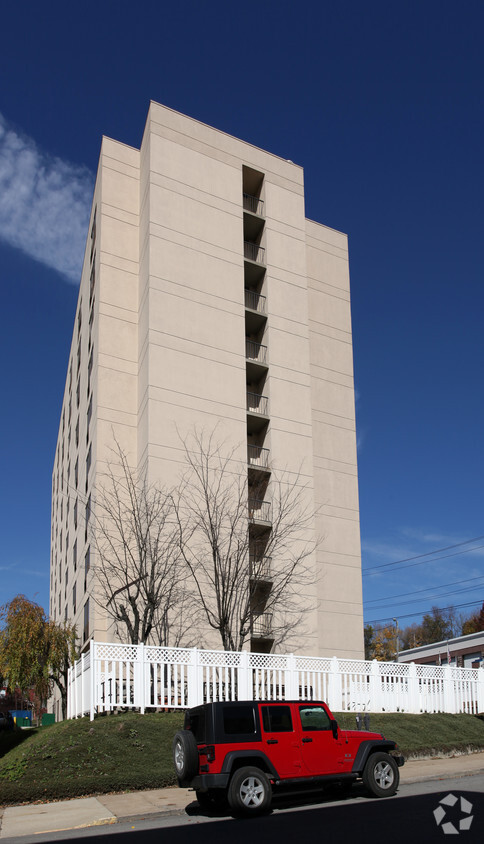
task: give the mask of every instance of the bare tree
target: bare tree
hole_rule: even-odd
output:
[[[280,644],[301,622],[308,605],[302,606],[301,589],[310,582],[308,560],[315,543],[307,539],[312,536],[313,513],[307,511],[305,489],[299,476],[276,478],[273,472],[270,481],[271,501],[266,501],[269,475],[248,475],[246,463],[237,459],[235,449],[224,454],[224,447],[217,446],[214,433],[208,437],[196,431],[192,437],[183,442],[188,469],[176,503],[179,528],[179,545],[181,553],[195,585],[200,605],[210,627],[218,632],[225,650],[240,650],[257,626],[274,643]]]
[[[92,533],[95,550],[95,569],[100,587],[100,594],[94,597],[116,624],[117,630],[133,644],[146,643],[153,632],[163,633],[165,640],[159,643],[167,645],[171,621],[175,616],[182,596],[185,567],[179,550],[178,531],[171,491],[162,490],[155,484],[148,484],[145,476],[131,469],[125,453],[116,442],[115,459],[109,466],[96,493]]]

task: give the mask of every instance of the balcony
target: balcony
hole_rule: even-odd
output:
[[[249,570],[251,579],[263,583],[270,583],[272,580],[272,575],[271,571],[272,567],[272,559],[268,557],[262,559],[256,558],[251,554],[249,557]]]
[[[269,449],[257,445],[249,444],[247,445],[248,452],[248,467],[269,471]]]
[[[245,307],[254,311],[262,315],[266,315],[266,297],[260,294],[253,290],[245,289]]]
[[[266,306],[266,299],[264,295],[259,294],[253,290],[245,289],[245,314],[246,334],[251,335],[257,335],[264,330],[267,317]]]
[[[245,193],[243,195],[243,208],[244,210],[259,216],[263,216],[264,205],[264,201],[255,196]]]
[[[267,366],[267,346],[261,344],[254,341],[248,340],[246,338],[246,359],[263,366]]]
[[[256,243],[251,241],[244,241],[244,258],[248,260],[258,264],[265,265],[265,248]]]
[[[248,512],[249,522],[256,524],[262,524],[270,526],[271,522],[271,502],[253,498],[249,498],[248,503]]]
[[[246,408],[248,413],[253,413],[267,417],[268,415],[268,397],[254,392],[247,392],[246,397]]]
[[[252,636],[257,637],[266,638],[271,635],[272,625],[272,613],[262,613],[252,619]]]

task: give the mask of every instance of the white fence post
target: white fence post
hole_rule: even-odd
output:
[[[408,682],[409,690],[408,696],[409,704],[409,713],[418,714],[420,709],[419,692],[419,681],[418,681],[416,664],[413,662],[409,664]]]
[[[342,698],[342,688],[339,661],[337,657],[332,657],[331,660],[330,672],[328,686],[328,705],[332,712],[336,712],[343,711],[344,708]]]
[[[137,705],[142,715],[145,711],[145,685],[144,681],[145,667],[144,661],[145,657],[144,650],[144,644],[142,643],[137,645],[136,660],[135,665],[136,669],[135,698],[138,702]]]
[[[240,654],[240,662],[237,671],[237,700],[253,700],[253,691],[252,672],[249,663],[249,651],[242,651]]]
[[[197,652],[197,648],[192,648],[190,652],[190,661],[187,667],[188,701],[188,707],[191,708],[199,704],[198,693],[198,674],[197,667],[198,661]]]
[[[90,721],[94,720],[97,683],[97,662],[95,657],[96,651],[96,645],[92,639],[90,642]]]
[[[444,678],[443,682],[444,686],[444,710],[448,713],[456,713],[455,698],[456,698],[452,673],[452,666],[448,664],[444,666]]]
[[[484,714],[484,664],[483,662],[477,672],[477,712],[480,714]]]
[[[382,687],[379,663],[377,660],[372,660],[370,679],[370,707],[372,712],[382,712]]]
[[[287,660],[285,672],[285,700],[292,700],[299,699],[299,688],[296,665],[296,659],[294,654],[287,655]]]
[[[72,674],[73,671],[76,672],[76,663],[74,666],[68,668],[67,691],[67,717],[68,719],[72,718],[72,696],[73,696],[71,692]],[[75,712],[75,717],[77,714]]]

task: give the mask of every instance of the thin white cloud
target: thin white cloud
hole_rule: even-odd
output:
[[[94,181],[93,175],[88,168],[79,166],[52,156],[40,149],[32,139],[22,135],[8,124],[0,113],[0,238],[11,246],[19,249],[43,264],[54,269],[71,282],[78,283],[80,278]]]

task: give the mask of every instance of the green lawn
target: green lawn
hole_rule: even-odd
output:
[[[128,713],[99,717],[91,723],[87,718],[69,721],[34,730],[0,733],[0,801],[3,805],[40,800],[52,800],[91,794],[162,787],[175,784],[171,753],[172,737],[182,724],[183,713],[151,713],[143,715]],[[370,716],[370,729],[397,741],[406,756],[460,750],[484,748],[484,721],[469,715],[431,715],[383,714]],[[346,713],[336,716],[343,729],[355,729],[355,716]]]

